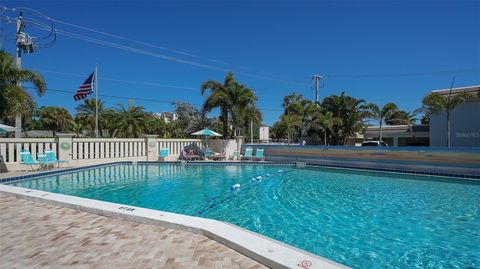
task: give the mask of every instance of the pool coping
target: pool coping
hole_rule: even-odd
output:
[[[103,216],[169,228],[187,231],[203,235],[224,245],[271,268],[301,268],[308,269],[321,268],[326,269],[349,268],[349,267],[297,248],[226,222],[174,213],[97,200],[24,188],[8,185],[0,184],[0,193],[23,199],[55,205]]]

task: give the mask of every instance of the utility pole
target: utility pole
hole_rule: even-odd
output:
[[[21,69],[21,65],[22,47],[21,48],[22,43],[21,36],[22,36],[23,28],[23,15],[21,11],[20,14],[17,20],[16,25],[16,67],[17,69]],[[22,123],[22,119],[21,114],[16,114],[15,119],[15,138],[21,138]],[[18,80],[17,84],[20,88],[22,83]]]
[[[95,70],[94,80],[95,84],[95,137],[98,138],[99,136],[98,110],[99,103],[98,102],[98,65],[96,65]]]
[[[317,105],[319,101],[318,97],[319,81],[323,78],[322,76],[317,74],[318,75],[313,75],[312,78],[315,82],[315,102]]]

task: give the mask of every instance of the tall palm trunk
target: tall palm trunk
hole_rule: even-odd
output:
[[[223,120],[223,134],[224,138],[228,138],[228,110],[227,110],[224,108],[221,109],[221,113]]]
[[[15,138],[21,138],[22,126],[22,118],[21,114],[16,114],[15,121]]]
[[[446,111],[447,125],[447,147],[450,148],[451,146],[451,126],[450,115],[450,111],[448,110]]]
[[[327,146],[327,130],[325,127],[324,132],[324,145]]]
[[[380,145],[381,147],[382,135],[382,120],[380,120],[379,129],[379,137]]]

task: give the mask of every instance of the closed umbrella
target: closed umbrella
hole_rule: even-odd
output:
[[[0,124],[0,133],[13,132],[15,131],[15,127],[10,126],[2,124]]]

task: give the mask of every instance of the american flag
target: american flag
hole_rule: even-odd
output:
[[[92,94],[93,92],[93,85],[95,82],[95,72],[93,72],[85,81],[79,88],[74,95],[74,100],[76,101],[87,98],[88,94]]]

